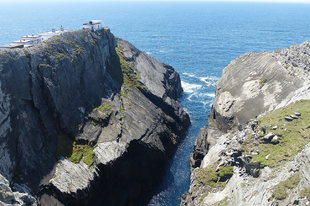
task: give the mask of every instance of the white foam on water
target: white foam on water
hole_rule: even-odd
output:
[[[192,84],[182,81],[181,82],[182,87],[184,91],[184,92],[191,93],[195,92],[193,91],[199,89],[203,86],[202,85],[196,84]]]
[[[195,74],[189,73],[182,73],[185,75],[191,77],[195,77]]]
[[[198,77],[199,80],[207,84],[207,86],[215,86],[215,85],[219,78],[217,77],[211,76],[207,76],[209,77]]]
[[[151,55],[153,53],[149,52],[145,52],[146,54]]]

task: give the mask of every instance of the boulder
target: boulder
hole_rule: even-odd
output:
[[[285,116],[285,120],[289,121],[293,121],[295,119],[290,116]]]
[[[296,115],[290,115],[291,118],[295,119],[299,119],[300,118]]]
[[[259,162],[254,162],[246,164],[244,166],[246,170],[246,174],[247,173],[253,176],[254,177],[258,177],[259,175],[259,171],[261,167],[261,163]]]
[[[273,133],[269,133],[261,138],[266,141],[271,141],[274,136],[275,138],[275,134]]]

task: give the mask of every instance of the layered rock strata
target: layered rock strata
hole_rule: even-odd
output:
[[[310,43],[306,42],[299,45],[294,45],[288,48],[276,50],[274,52],[246,53],[231,62],[223,71],[222,78],[216,83],[215,99],[208,117],[207,127],[201,129],[192,151],[190,162],[192,167],[190,191],[182,196],[182,205],[271,205],[275,204],[282,205],[298,204],[303,205],[309,204],[308,196],[309,184],[309,163],[307,155],[309,151],[309,138],[307,120],[308,110],[307,101],[299,101],[310,99],[309,80]],[[300,111],[306,111],[303,115]]]
[[[179,75],[171,66],[164,64],[140,51],[127,41],[115,38],[108,28],[94,32],[86,30],[70,32],[54,37],[31,48],[0,51],[0,96],[1,100],[0,146],[0,173],[18,188],[26,188],[29,193],[36,197],[36,205],[130,205],[141,192],[152,188],[161,178],[166,162],[172,155],[190,123],[189,117],[176,100],[182,91]]]

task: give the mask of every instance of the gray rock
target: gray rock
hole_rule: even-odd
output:
[[[238,142],[241,148],[244,142],[249,143],[254,147],[258,144],[262,144],[257,141],[257,137],[263,136],[270,144],[279,144],[279,137],[272,133],[266,134],[267,127],[261,126],[261,131],[253,121],[254,118],[265,115],[269,111],[285,106],[293,102],[304,99],[310,99],[309,80],[310,63],[306,60],[310,58],[310,42],[306,42],[300,45],[296,45],[283,49],[277,50],[272,53],[267,52],[257,53],[252,52],[241,55],[230,63],[223,71],[222,76],[216,85],[215,98],[210,112],[208,116],[207,128],[204,129],[205,135],[198,136],[196,140],[196,147],[192,150],[191,162],[195,162],[194,154],[203,148],[206,157],[223,160],[223,154],[214,155],[209,155],[213,150],[221,145],[220,138],[226,136],[226,150],[229,151],[231,145],[234,137],[238,136]],[[229,205],[239,206],[244,205],[292,205],[296,199],[302,200],[298,196],[301,187],[310,187],[309,179],[309,164],[308,157],[302,157],[299,155],[292,160],[288,161],[286,165],[276,169],[267,167],[260,168],[259,162],[253,163],[249,163],[252,157],[242,152],[235,154],[233,164],[238,165],[234,170],[234,175],[229,179],[225,188],[210,192],[201,202],[200,199],[206,190],[206,186],[200,185],[195,176],[203,166],[199,166],[192,171],[190,188],[186,196],[182,201],[182,205],[213,205],[225,199],[225,197],[229,198]],[[302,160],[302,167],[300,183],[295,190],[294,188],[285,200],[275,201],[272,195],[272,189],[277,185],[298,171],[301,164]],[[286,121],[292,121],[300,115],[296,112],[294,118],[289,116],[285,117]],[[255,154],[255,148],[247,148],[247,152]],[[247,128],[255,131],[253,135],[249,135]],[[238,125],[244,125],[240,132]],[[265,159],[270,160],[270,156],[266,154]],[[299,201],[299,204],[306,204],[306,201]],[[260,83],[263,79],[267,79],[264,83]],[[285,131],[285,126],[279,126]],[[276,130],[278,129],[275,125],[272,129]],[[307,146],[303,151],[308,151]]]
[[[300,118],[296,115],[290,115],[291,118],[295,119],[299,119]]]
[[[127,41],[115,38],[108,28],[94,32],[83,30],[66,33],[41,43],[30,48],[0,51],[0,106],[2,114],[0,118],[0,173],[4,174],[11,181],[16,173],[21,185],[25,185],[31,193],[36,195],[38,204],[43,205],[59,205],[61,201],[69,205],[86,204],[100,205],[103,201],[107,205],[125,205],[137,198],[144,190],[150,189],[160,181],[167,161],[172,156],[183,137],[190,123],[189,117],[177,101],[182,89],[179,74],[169,65],[163,64],[139,50]],[[57,159],[62,156],[70,156],[73,151],[72,140],[77,144],[95,146],[93,156],[78,158],[74,163],[66,159]],[[126,73],[134,86],[124,84],[119,58],[114,48],[119,45],[118,51],[123,61],[128,63]],[[83,160],[93,157],[94,162],[87,166]],[[62,144],[67,147],[59,149]]]
[[[295,119],[289,116],[285,116],[285,120],[289,121],[293,121]]]
[[[275,135],[274,133],[269,133],[263,137],[261,138],[266,141],[271,141],[272,139]]]
[[[8,206],[12,205],[17,206],[35,206],[38,204],[37,203],[34,197],[26,193],[13,192],[8,183],[7,179],[5,178],[0,174],[0,205]]]
[[[259,175],[259,170],[261,167],[261,163],[259,162],[254,162],[246,164],[244,166],[246,170],[246,174],[247,173],[253,176],[254,177],[258,177]]]

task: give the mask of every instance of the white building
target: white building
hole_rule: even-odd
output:
[[[60,35],[61,34],[70,31],[68,30],[64,30],[64,26],[63,28],[61,25],[60,30],[55,30],[55,28],[51,28],[53,29],[50,31],[45,32],[41,32],[37,33],[41,36],[41,41],[44,41],[51,38],[56,35]]]
[[[14,44],[13,43],[11,44],[0,46],[0,49],[8,49],[23,48],[24,46],[25,45]]]
[[[21,40],[14,41],[11,43],[18,45],[34,45],[36,43],[35,40],[26,40],[25,39]]]
[[[88,29],[92,31],[96,31],[102,29],[103,29],[104,25],[104,23],[100,20],[92,20],[87,23],[84,23],[83,25],[83,29]]]
[[[41,42],[42,41],[42,37],[39,35],[28,35],[20,37],[23,39],[21,40],[29,40],[33,41],[33,44],[37,44]]]

